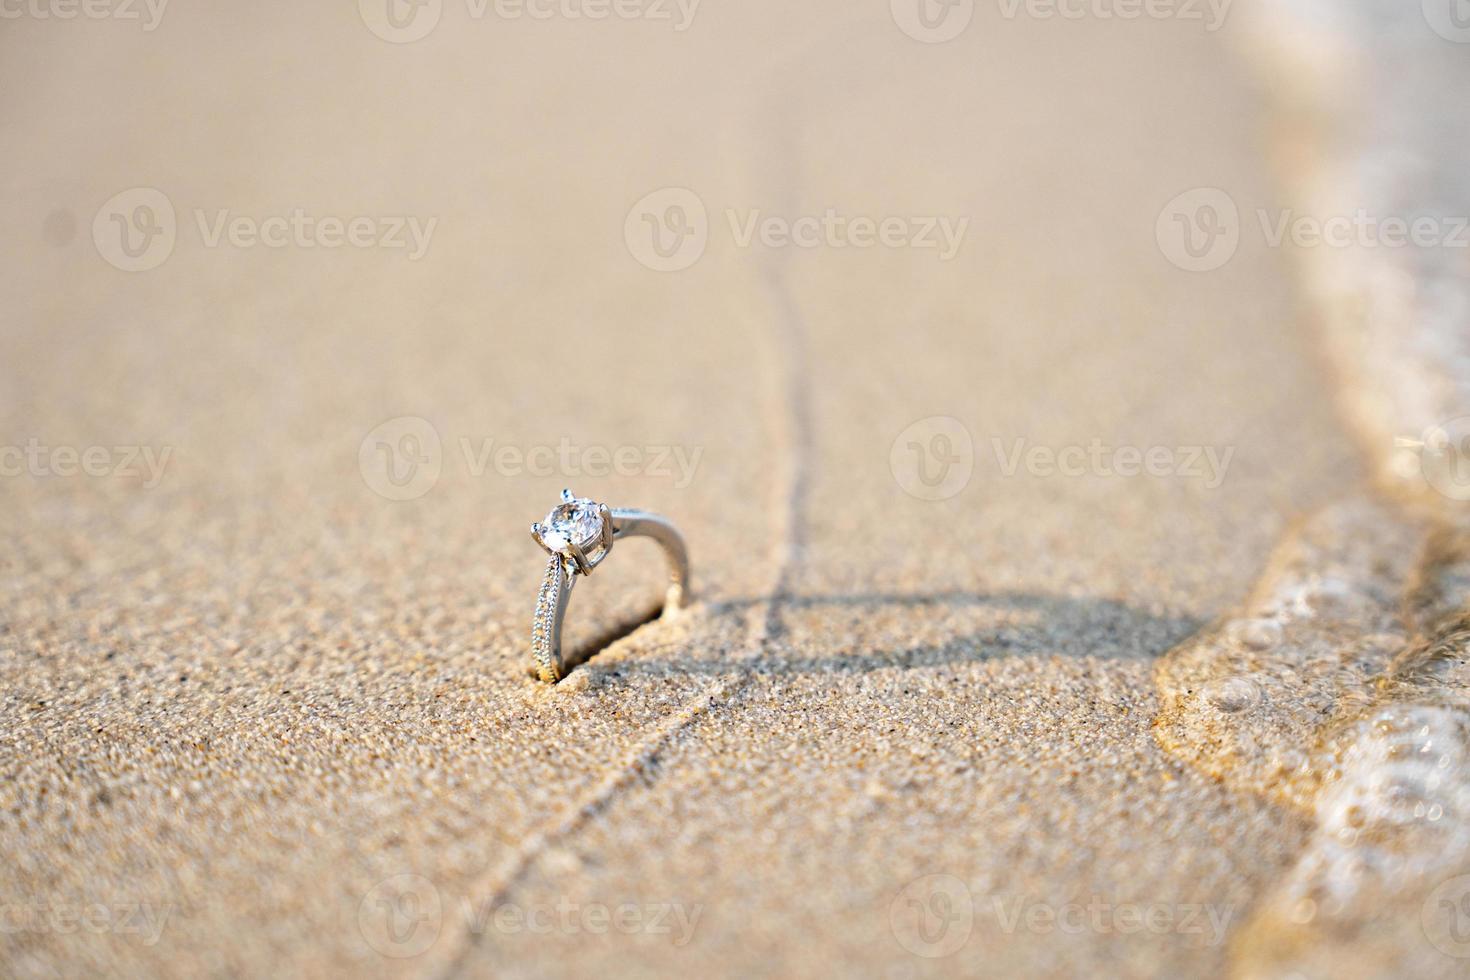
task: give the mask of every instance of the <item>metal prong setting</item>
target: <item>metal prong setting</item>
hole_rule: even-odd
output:
[[[575,541],[568,541],[568,549],[572,558],[575,562],[578,570],[584,575],[590,575],[593,570],[593,564],[588,559],[583,549]]]
[[[599,504],[599,512],[601,519],[601,542],[604,552],[611,550],[614,542],[614,526],[610,509],[604,504]]]
[[[543,538],[542,528],[539,522],[531,524],[531,536],[541,548],[549,554],[554,553],[546,544]]]
[[[561,492],[561,500],[565,503],[572,503],[575,498],[573,492],[568,488],[564,488]]]

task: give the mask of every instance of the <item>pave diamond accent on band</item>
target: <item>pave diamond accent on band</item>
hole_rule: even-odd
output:
[[[532,536],[549,556],[532,624],[532,656],[536,673],[543,681],[555,683],[576,663],[564,662],[561,647],[562,622],[572,589],[579,575],[589,575],[609,555],[616,540],[630,536],[646,536],[661,545],[669,564],[669,578],[662,614],[667,617],[682,607],[687,593],[689,577],[687,553],[682,536],[665,517],[633,509],[613,509],[589,499],[576,497],[568,490],[562,490],[562,502],[551,510],[543,522],[531,525]]]
[[[561,600],[561,594],[566,576],[563,557],[553,554],[548,560],[544,578],[538,597],[532,631],[532,653],[536,663],[538,674],[544,677],[556,673],[554,662],[552,640],[556,609]]]

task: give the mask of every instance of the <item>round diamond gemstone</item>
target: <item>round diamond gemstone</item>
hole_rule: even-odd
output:
[[[542,524],[542,539],[548,548],[558,551],[567,551],[571,542],[584,549],[597,542],[601,534],[602,523],[598,505],[589,499],[577,499],[559,505],[550,511]]]

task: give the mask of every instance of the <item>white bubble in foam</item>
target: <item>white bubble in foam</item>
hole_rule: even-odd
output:
[[[1262,699],[1262,691],[1260,685],[1248,676],[1237,676],[1207,685],[1203,693],[1213,706],[1221,711],[1231,713],[1241,711],[1258,704]]]
[[[1283,629],[1279,621],[1268,618],[1254,618],[1234,621],[1229,628],[1230,634],[1234,640],[1253,650],[1266,650],[1276,646],[1283,640]]]

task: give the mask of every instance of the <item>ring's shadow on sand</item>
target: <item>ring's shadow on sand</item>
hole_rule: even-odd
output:
[[[745,627],[734,632],[745,641],[731,641],[731,630],[714,630],[709,642],[702,644],[696,633],[674,638],[677,619],[666,630],[657,625],[659,609],[610,629],[576,650],[578,664],[587,660],[604,677],[656,674],[725,674],[742,671],[771,674],[859,673],[877,670],[954,666],[1013,656],[1093,657],[1152,660],[1200,629],[1205,621],[1193,616],[1160,614],[1113,599],[1072,597],[1026,592],[973,593],[953,591],[923,594],[868,592],[832,595],[792,595],[777,599],[745,597],[694,605],[686,615],[706,620],[742,618]],[[603,661],[595,655],[626,639],[634,648]],[[945,624],[918,621],[905,630],[903,616],[943,617]],[[937,641],[917,638],[953,627],[954,637]],[[765,616],[764,625],[751,620],[751,616]],[[833,615],[851,609],[853,618]]]

